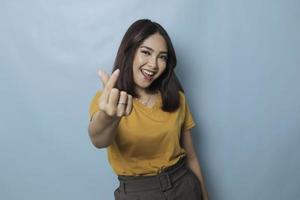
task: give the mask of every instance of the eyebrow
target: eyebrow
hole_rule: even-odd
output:
[[[140,48],[144,47],[145,48],[149,50],[154,51],[152,48],[145,46],[141,46]],[[167,54],[169,52],[163,51],[159,52],[162,53]]]

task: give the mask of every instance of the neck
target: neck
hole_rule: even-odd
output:
[[[140,97],[135,99],[138,99],[145,103],[148,103],[152,97],[156,96],[156,95],[160,93],[158,92],[151,92],[145,89],[136,88],[136,92],[139,96]]]
[[[137,94],[138,94],[140,98],[143,97],[147,98],[148,97],[156,93],[152,92],[151,92],[146,89],[139,88],[135,88],[137,89],[135,90]]]

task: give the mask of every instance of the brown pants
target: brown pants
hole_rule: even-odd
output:
[[[202,198],[200,182],[192,170],[187,166],[186,157],[184,157],[174,165],[166,169],[158,175],[154,176],[118,176],[120,184],[118,188],[114,192],[115,200],[187,200],[185,199],[194,200],[201,200]]]

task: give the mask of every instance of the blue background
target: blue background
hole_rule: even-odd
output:
[[[176,71],[184,87],[191,110],[197,125],[192,131],[193,136],[211,200],[259,200],[300,199],[300,167],[299,150],[300,128],[300,55],[300,0],[264,0],[242,1],[230,0],[170,1],[103,1],[55,0],[51,1],[39,0],[18,1],[0,0],[0,89],[1,95],[0,114],[0,200],[50,200],[113,199],[113,192],[119,183],[107,160],[106,149],[96,149],[90,142],[87,130],[89,119],[88,110],[91,99],[102,85],[96,73],[99,68],[111,73],[113,62],[120,42],[129,25],[139,18],[149,18],[162,24],[171,36],[178,58],[178,65]]]

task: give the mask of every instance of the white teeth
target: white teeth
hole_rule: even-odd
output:
[[[149,71],[145,69],[141,69],[143,70],[141,71],[149,76],[153,76],[154,72]]]
[[[144,69],[142,69],[142,73],[143,72],[148,75],[151,76],[154,74],[154,73]]]

